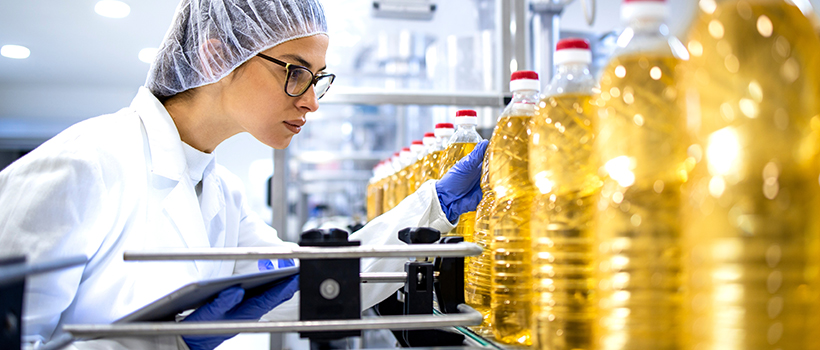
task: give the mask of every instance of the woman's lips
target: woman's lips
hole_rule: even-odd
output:
[[[285,121],[283,122],[288,130],[289,130],[295,134],[298,134],[301,130],[302,126],[306,123],[302,120],[293,120],[291,121]]]

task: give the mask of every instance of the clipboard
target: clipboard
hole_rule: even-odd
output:
[[[113,322],[116,323],[163,321],[173,321],[176,315],[187,310],[194,309],[214,299],[221,291],[234,286],[239,286],[245,290],[245,299],[258,295],[267,290],[291,276],[298,274],[300,268],[296,266],[250,274],[238,275],[190,283],[143,307]]]

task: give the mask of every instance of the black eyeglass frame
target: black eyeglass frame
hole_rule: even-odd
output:
[[[294,97],[298,97],[304,94],[309,89],[311,85],[315,86],[322,79],[330,79],[327,89],[322,94],[317,96],[317,100],[325,95],[335,79],[335,74],[328,73],[322,74],[314,74],[311,70],[306,67],[299,65],[288,63],[258,52],[257,56],[281,66],[285,68],[287,73],[286,79],[283,88],[284,92],[289,96]],[[293,69],[301,69],[307,72],[311,75],[311,83],[306,85],[304,89],[296,94],[292,94],[289,92],[287,87],[292,75]]]

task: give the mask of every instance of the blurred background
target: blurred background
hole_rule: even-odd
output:
[[[620,0],[545,0],[381,0],[324,1],[331,39],[327,59],[328,70],[338,77],[318,112],[307,115],[308,123],[286,151],[274,151],[244,133],[222,143],[216,151],[218,161],[244,179],[251,206],[278,229],[283,239],[294,240],[303,228],[320,226],[331,219],[337,227],[364,222],[366,184],[376,163],[430,131],[435,123],[451,121],[455,111],[464,107],[479,110],[479,132],[488,137],[508,94],[509,72],[529,68],[540,72],[542,85],[550,79],[552,65],[549,58],[555,38],[579,36],[592,41],[595,71],[607,62],[620,26]],[[174,0],[126,0],[101,15],[98,0],[56,1],[52,0],[4,1],[0,5],[0,45],[23,45],[31,51],[26,59],[0,58],[0,169],[74,123],[128,106],[145,79],[155,48],[160,44],[178,2]],[[698,3],[691,0],[669,0],[672,16],[669,23],[671,33],[682,35],[694,14]]]

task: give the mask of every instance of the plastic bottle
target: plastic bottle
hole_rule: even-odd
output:
[[[376,185],[376,193],[374,202],[375,210],[375,216],[377,217],[384,213],[384,207],[385,195],[384,188],[390,171],[386,161],[382,160],[377,167],[378,171],[378,180],[375,185]]]
[[[477,120],[477,113],[473,110],[460,110],[456,112],[455,122],[456,128],[454,135],[450,137],[441,162],[440,176],[443,176],[457,162],[472,151],[477,143],[483,140],[476,130]]]
[[[513,92],[513,99],[499,118],[492,137],[491,157],[487,164],[489,169],[488,180],[495,195],[495,205],[490,209],[489,230],[492,238],[490,245],[491,257],[491,320],[494,336],[502,343],[530,346],[531,342],[532,289],[531,248],[529,224],[533,192],[528,175],[528,126],[539,100],[540,86],[537,73],[530,71],[520,71],[512,74],[510,87]]]
[[[593,151],[597,108],[594,104],[594,96],[600,93],[595,79],[590,73],[589,66],[593,60],[587,40],[574,38],[559,41],[554,59],[558,73],[552,78],[530,123],[529,154],[529,176],[535,192],[530,223],[533,254],[534,305],[533,310],[534,348],[544,350],[592,349],[593,329],[596,307],[594,303],[594,215],[601,184]]]
[[[490,210],[494,207],[495,197],[488,179],[489,171],[488,163],[492,156],[494,144],[491,136],[482,164],[482,171],[480,183],[483,194],[482,199],[477,207],[473,242],[482,248],[482,254],[476,257],[471,257],[467,263],[468,267],[465,284],[465,302],[483,315],[482,325],[470,327],[475,332],[484,336],[492,336],[492,325],[490,316],[491,306],[490,290],[491,280],[492,251],[490,249],[491,236],[489,232],[489,222]]]
[[[436,138],[436,142],[434,147],[425,158],[422,166],[423,180],[425,182],[429,180],[436,180],[440,178],[439,172],[441,164],[441,160],[450,138],[454,133],[454,127],[452,123],[439,123],[436,124],[434,133]]]
[[[681,128],[682,114],[675,100],[679,93],[675,79],[676,66],[689,56],[681,42],[670,35],[664,22],[669,12],[664,0],[625,0],[622,4],[622,18],[628,26],[619,37],[614,57],[602,75],[598,135],[595,149],[601,160],[599,170],[604,182],[596,214],[598,246],[598,285],[600,334],[596,338],[601,349],[680,349],[681,321],[681,258],[680,187],[687,178],[685,131]]]
[[[397,206],[408,194],[408,186],[407,184],[410,171],[410,167],[412,164],[412,154],[409,147],[403,147],[399,153],[398,161],[400,170],[398,171],[397,178],[397,183],[395,188],[396,204]]]
[[[395,152],[393,156],[388,161],[388,163],[390,170],[385,186],[385,207],[383,211],[386,212],[390,210],[397,205],[400,200],[397,197],[397,191],[396,191],[399,181],[399,170],[401,169],[401,165],[399,159],[400,152]]]
[[[366,191],[366,207],[367,221],[371,220],[380,214],[381,206],[380,198],[378,198],[382,188],[380,188],[381,174],[381,168],[382,164],[380,161],[373,169],[373,176],[369,179]]]
[[[429,154],[435,150],[435,146],[436,142],[435,133],[429,132],[424,134],[422,141],[423,147],[422,151],[418,155],[417,167],[415,167],[415,188],[417,189],[425,182],[424,173],[424,163],[426,158]]]
[[[477,120],[477,115],[475,111],[471,110],[461,110],[456,112],[455,123],[457,126],[455,132],[448,142],[448,145],[444,152],[441,163],[441,169],[438,175],[442,176],[448,171],[462,158],[470,153],[482,139],[476,130]],[[457,226],[451,232],[445,235],[463,236],[465,242],[473,242],[475,218],[475,211],[462,214],[459,218]],[[469,259],[467,257],[464,262],[468,263]]]
[[[423,140],[415,140],[411,142],[410,151],[411,163],[408,168],[407,180],[407,191],[408,195],[414,193],[418,187],[418,180],[417,175],[420,171],[422,162],[419,158],[419,156],[424,150]]]
[[[817,349],[820,312],[820,200],[818,156],[820,142],[820,44],[809,20],[792,3],[782,0],[702,1],[686,41],[691,56],[690,61],[682,65],[680,98],[685,109],[691,141],[688,154],[696,164],[684,192],[685,208],[683,215],[686,293],[684,303],[685,349]]]

